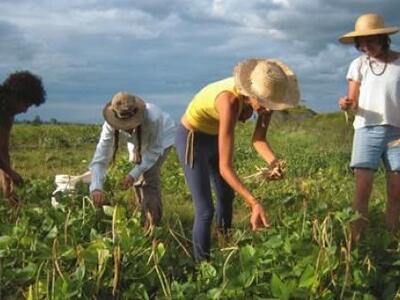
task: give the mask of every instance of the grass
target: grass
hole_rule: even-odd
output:
[[[94,151],[101,126],[57,125],[29,125],[19,124],[13,129],[11,150],[14,167],[28,180],[26,186],[18,191],[23,200],[23,206],[14,211],[3,202],[0,207],[0,299],[11,299],[106,299],[263,299],[267,298],[284,299],[391,299],[399,296],[400,268],[399,239],[384,231],[383,212],[386,197],[384,171],[377,171],[370,206],[370,226],[359,245],[349,248],[348,223],[356,216],[349,208],[353,194],[354,180],[349,165],[353,130],[340,113],[334,114],[320,114],[301,122],[273,120],[268,135],[268,140],[277,154],[287,162],[287,172],[283,180],[272,182],[245,180],[246,184],[262,202],[269,214],[272,225],[270,229],[255,233],[249,230],[249,211],[240,197],[234,200],[234,227],[228,238],[213,234],[212,263],[196,265],[191,258],[191,229],[193,217],[193,205],[175,151],[171,152],[163,167],[163,193],[164,215],[162,226],[152,233],[142,231],[131,192],[123,192],[118,189],[118,184],[130,166],[126,159],[125,147],[121,145],[116,166],[110,167],[105,187],[112,207],[97,210],[89,203],[87,186],[80,186],[74,195],[56,195],[56,203],[51,204],[51,193],[54,189],[53,182],[55,174],[80,174],[86,171]],[[237,127],[235,162],[237,171],[242,178],[255,172],[257,167],[266,166],[250,146],[252,123]]]

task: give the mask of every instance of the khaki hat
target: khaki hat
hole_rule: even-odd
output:
[[[400,29],[399,27],[385,27],[384,20],[380,15],[372,13],[362,15],[357,18],[355,25],[355,30],[344,35],[339,38],[340,43],[348,44],[353,43],[355,37],[375,35],[384,34],[393,34],[399,31]]]
[[[114,128],[120,130],[128,130],[133,129],[139,126],[143,122],[144,116],[145,106],[145,102],[140,98],[136,96],[131,95],[125,92],[119,92],[114,95],[111,101],[107,103],[103,110],[103,115],[105,120]]]
[[[300,98],[300,94],[296,75],[294,73],[288,66],[278,60],[268,59],[247,59],[235,66],[234,71],[235,86],[241,94],[250,97],[254,97],[258,99],[260,105],[268,109],[277,110],[287,109],[296,106],[298,103]]]

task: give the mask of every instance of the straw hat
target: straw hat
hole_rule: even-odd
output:
[[[375,35],[384,34],[393,34],[399,31],[400,29],[399,27],[385,27],[383,17],[377,14],[371,13],[365,14],[357,18],[355,25],[355,30],[344,35],[339,38],[340,43],[348,44],[353,43],[355,37]]]
[[[115,94],[110,102],[106,104],[103,110],[103,115],[106,121],[114,128],[120,130],[128,130],[133,129],[137,127],[142,123],[144,118],[145,104],[143,100],[136,96],[131,95],[125,92],[120,92]]]
[[[300,96],[298,85],[297,78],[293,71],[286,65],[278,60],[266,59],[248,59],[239,63],[234,69],[235,85],[239,92],[240,93],[246,96],[257,98],[260,104],[266,108],[274,110],[281,110],[293,107],[298,104]]]

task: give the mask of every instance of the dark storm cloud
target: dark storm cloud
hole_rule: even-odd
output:
[[[2,57],[1,65],[12,62],[14,60],[20,60],[27,61],[31,60],[34,54],[34,50],[32,45],[25,40],[24,33],[18,27],[12,24],[0,20],[0,57]],[[4,61],[6,57],[8,60]]]
[[[249,57],[267,57],[278,58],[286,62],[297,72],[303,98],[310,107],[322,111],[337,110],[336,99],[344,93],[346,88],[345,75],[349,62],[358,55],[354,47],[340,45],[337,40],[340,35],[352,30],[357,16],[369,11],[383,14],[388,25],[400,25],[397,14],[398,0],[371,1],[343,0],[332,1],[318,0],[256,0],[252,1],[234,0],[227,1],[219,0],[173,0],[169,1],[159,0],[136,1],[120,0],[30,0],[4,1],[0,1],[0,30],[1,78],[9,70],[22,67],[31,69],[41,74],[45,81],[49,99],[45,106],[30,113],[46,116],[65,114],[65,119],[88,121],[101,120],[100,110],[104,102],[120,89],[133,92],[161,105],[180,112],[197,90],[210,81],[231,75],[233,66],[240,60]],[[398,49],[399,38],[393,35],[393,46]],[[70,103],[80,103],[77,107]],[[88,116],[91,110],[95,115]]]

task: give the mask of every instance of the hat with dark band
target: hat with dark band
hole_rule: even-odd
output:
[[[110,102],[107,103],[103,110],[103,115],[105,120],[114,128],[120,130],[128,130],[133,129],[139,126],[143,122],[144,116],[145,106],[145,102],[140,98],[136,96],[131,95],[125,92],[120,92],[115,94]]]

